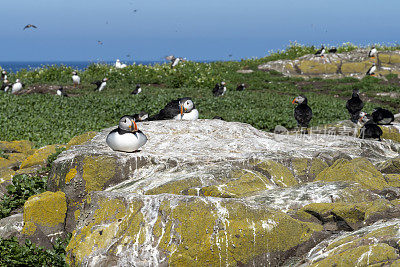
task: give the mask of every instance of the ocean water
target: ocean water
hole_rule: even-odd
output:
[[[31,69],[40,68],[46,66],[58,65],[58,66],[62,65],[66,66],[71,67],[76,70],[82,71],[90,65],[94,63],[100,63],[113,65],[116,61],[33,61],[29,62],[29,61],[25,62],[19,61],[5,61],[0,63],[0,67],[5,70],[9,72],[17,72],[23,69]],[[124,61],[121,63],[128,64],[136,64],[151,65],[165,63],[166,61]]]

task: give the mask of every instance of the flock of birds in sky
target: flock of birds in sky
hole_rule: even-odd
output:
[[[117,128],[109,133],[106,139],[106,142],[110,148],[116,151],[131,152],[136,151],[147,142],[147,138],[145,134],[139,130],[136,123],[143,121],[166,120],[197,120],[200,112],[196,109],[193,100],[187,96],[170,102],[154,116],[149,116],[145,111],[131,116],[127,115],[123,116],[120,120]],[[394,114],[388,110],[380,108],[375,108],[371,115],[362,111],[364,104],[359,95],[359,91],[355,88],[351,98],[346,102],[346,107],[350,115],[350,118],[353,123],[362,125],[360,132],[359,138],[376,138],[381,141],[382,130],[378,125],[390,125],[394,120]],[[304,133],[307,133],[307,129],[313,116],[312,110],[308,104],[307,96],[299,95],[291,102],[298,105],[294,110],[294,115],[299,127],[305,129]],[[23,89],[24,85],[18,78],[14,83],[9,83],[7,77],[7,73],[4,69],[1,73],[2,86],[1,91],[6,92],[17,93]],[[211,93],[216,97],[223,96],[227,91],[226,83],[223,81],[216,84]],[[95,91],[102,91],[106,88],[108,77],[99,81],[95,81],[90,83],[96,86]],[[173,68],[186,59],[171,55],[165,58],[171,61],[170,67]],[[81,79],[76,71],[72,71],[72,80],[74,88],[80,85]],[[143,92],[139,83],[131,94],[136,95]],[[118,58],[114,66],[119,69],[125,68],[126,64],[121,63]],[[320,50],[317,51],[316,56],[324,57],[326,49],[322,46]],[[68,96],[61,86],[57,91],[57,95],[64,97]],[[369,57],[374,58],[377,54],[376,48],[373,46],[369,53]],[[236,91],[242,91],[246,89],[246,84],[242,83],[236,87]],[[376,68],[375,64],[368,70],[367,75],[373,75]],[[330,53],[335,53],[336,49],[334,48],[329,50]],[[35,27],[34,25],[27,25],[26,28]],[[217,116],[212,119],[223,119]]]

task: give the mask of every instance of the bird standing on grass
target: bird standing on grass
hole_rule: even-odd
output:
[[[223,80],[220,84],[217,83],[212,91],[213,95],[216,96],[223,96],[226,92],[227,91],[226,84]]]
[[[146,144],[147,140],[146,135],[142,131],[138,130],[138,128],[134,118],[130,116],[125,115],[120,119],[118,127],[110,132],[106,138],[106,142],[110,148],[114,150],[114,151],[131,152],[137,151],[139,148]]]
[[[57,90],[56,94],[59,96],[64,97],[68,97],[68,96],[64,90],[62,86]]]
[[[351,120],[353,123],[357,123],[360,117],[360,113],[364,105],[363,101],[360,99],[359,94],[359,90],[354,88],[351,99],[348,100],[346,104],[346,107],[349,112],[351,116]]]
[[[115,65],[116,68],[121,69],[127,67],[127,65],[122,63],[121,63],[119,59],[117,59]]]
[[[6,92],[11,88],[11,85],[7,79],[4,79],[1,87],[0,90]]]
[[[304,95],[298,95],[292,102],[293,104],[297,103],[298,104],[294,111],[294,116],[298,124],[298,126],[307,128],[308,127],[313,115],[312,113],[312,109],[307,105],[308,100],[307,99]]]
[[[244,83],[240,84],[239,84],[236,89],[238,91],[243,91],[247,88],[246,87]]]
[[[12,84],[11,89],[11,93],[13,93],[13,94],[18,92],[25,86],[22,82],[21,84],[20,78],[19,80],[18,78],[14,84]]]
[[[107,84],[108,78],[105,78],[100,81],[97,81],[90,83],[93,84],[97,86],[94,90],[95,91],[101,91],[105,88]]]
[[[135,89],[133,90],[131,94],[136,95],[142,92],[142,90],[140,84],[137,84]]]
[[[72,78],[74,86],[75,89],[80,83],[80,78],[75,70],[74,72],[73,70],[72,75],[73,73]]]
[[[1,73],[0,81],[1,80],[7,80],[7,73],[4,69]]]

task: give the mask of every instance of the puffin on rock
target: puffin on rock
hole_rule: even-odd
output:
[[[368,120],[361,129],[360,132],[359,138],[363,139],[370,138],[378,138],[378,141],[381,141],[381,136],[383,133],[382,129],[372,120]]]
[[[197,120],[199,116],[199,112],[195,107],[193,101],[188,97],[173,100],[166,105],[159,113],[149,118],[150,121],[157,120],[167,120],[171,119],[178,120]]]
[[[384,109],[379,107],[374,109],[371,115],[372,115],[372,117],[373,121],[379,125],[390,125],[394,120],[394,116],[392,112],[386,109]]]
[[[351,121],[354,123],[357,123],[360,117],[360,113],[364,105],[363,101],[360,99],[359,94],[359,90],[354,88],[351,99],[348,100],[346,104],[346,107],[349,112],[351,117]]]
[[[111,131],[106,138],[106,142],[109,147],[115,151],[132,152],[137,151],[141,147],[147,143],[147,138],[145,134],[138,129],[137,125],[133,117],[125,115],[120,119],[118,128]]]
[[[292,102],[293,104],[297,103],[298,104],[294,111],[294,116],[297,122],[298,122],[298,126],[307,128],[313,116],[311,108],[307,105],[307,98],[303,95],[298,95]]]
[[[314,54],[317,56],[321,56],[319,57],[323,58],[326,51],[324,46],[322,45],[320,49]]]
[[[374,57],[377,56],[378,51],[377,50],[375,47],[376,46],[372,46],[371,50],[369,51],[368,56],[372,58],[376,58]]]
[[[375,76],[375,72],[377,68],[375,63],[372,64],[372,65],[366,73],[367,76]]]

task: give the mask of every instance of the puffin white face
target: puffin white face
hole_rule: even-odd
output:
[[[136,132],[138,130],[137,125],[134,119],[129,116],[125,116],[121,118],[119,122],[119,128],[125,131]]]
[[[77,72],[73,71],[72,73],[73,75],[77,75]]]
[[[101,81],[105,82],[109,79],[107,78],[105,78]]]
[[[120,62],[119,58],[118,60],[117,58],[116,62]]]
[[[193,110],[194,106],[194,105],[193,101],[189,99],[190,100],[186,100],[183,104],[181,102],[180,106],[181,110],[181,115],[183,115],[183,113],[187,113]]]
[[[221,83],[222,86],[225,86],[226,84],[223,80]]]
[[[305,98],[302,96],[297,96],[292,102],[292,104],[299,103],[300,104],[304,102]]]
[[[20,79],[16,79],[16,83],[19,83],[20,81]]]

